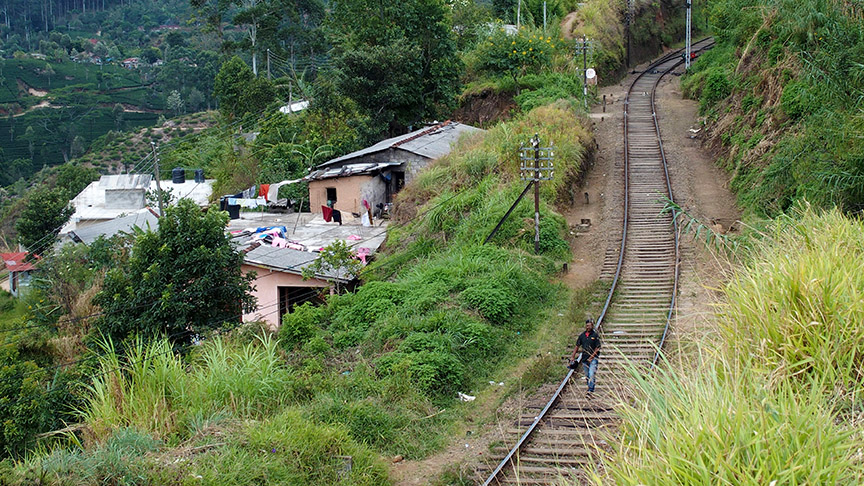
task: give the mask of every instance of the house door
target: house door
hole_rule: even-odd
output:
[[[278,287],[279,295],[279,302],[280,322],[285,315],[293,312],[294,306],[309,301],[319,302],[318,293],[322,288],[316,287],[282,287]]]
[[[392,173],[390,185],[390,195],[387,202],[392,202],[392,196],[394,196],[404,187],[405,183],[405,173],[402,171],[393,171]]]

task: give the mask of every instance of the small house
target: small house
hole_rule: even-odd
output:
[[[0,253],[0,258],[2,258],[5,267],[9,272],[9,291],[13,296],[18,297],[22,296],[30,286],[31,273],[36,269],[32,262],[27,261],[28,252],[16,252],[14,253]]]
[[[140,58],[136,57],[133,57],[125,59],[122,62],[123,67],[129,69],[135,69],[139,67],[140,63]]]
[[[65,233],[85,226],[111,220],[123,215],[128,215],[138,212],[146,207],[146,193],[150,188],[152,177],[148,174],[121,174],[117,175],[104,175],[97,181],[92,182],[71,201],[75,211],[61,233]]]
[[[464,135],[478,133],[481,129],[449,120],[442,123],[382,141],[372,146],[331,160],[321,165],[307,177],[312,211],[318,211],[330,201],[335,209],[345,212],[359,213],[363,211],[365,200],[371,207],[392,202],[394,195],[433,161],[449,153],[453,145]]]

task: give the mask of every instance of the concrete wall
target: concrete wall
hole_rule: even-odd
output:
[[[310,208],[313,213],[320,213],[322,206],[326,205],[327,199],[327,188],[335,188],[337,197],[334,207],[344,213],[361,213],[362,200],[366,199],[373,209],[376,204],[385,202],[386,192],[386,184],[380,176],[356,175],[345,177],[324,179],[309,182],[310,201]]]
[[[295,274],[267,269],[244,264],[240,267],[244,274],[255,271],[257,277],[253,284],[254,289],[252,293],[257,299],[258,309],[244,315],[243,322],[259,320],[267,322],[272,329],[277,329],[281,324],[279,313],[279,287],[317,287],[324,288],[330,286],[326,281],[315,279],[304,280],[301,276]]]
[[[135,210],[145,208],[145,192],[143,188],[137,188],[135,189],[105,189],[105,208],[112,209],[126,209]]]

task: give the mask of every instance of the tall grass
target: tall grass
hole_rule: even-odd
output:
[[[742,339],[748,344],[744,350],[732,354],[731,358],[750,359],[776,381],[817,377],[830,386],[829,392],[850,398],[857,393],[861,401],[861,384],[864,380],[864,313],[864,224],[859,220],[849,219],[836,209],[821,213],[807,208],[796,211],[792,216],[778,218],[768,232],[769,240],[757,250],[753,261],[726,286],[727,303],[719,314],[727,335]]]
[[[728,363],[710,356],[706,363],[696,369],[680,369],[681,363],[659,370],[652,376],[635,378],[636,396],[632,403],[618,409],[622,420],[620,440],[607,467],[616,484],[759,485],[800,484],[859,484],[864,477],[864,465],[856,458],[858,445],[850,439],[852,431],[835,422],[835,417],[816,387],[802,387],[787,381],[770,387],[744,363]]]
[[[103,344],[105,354],[100,360],[98,373],[89,387],[89,394],[79,414],[88,427],[90,439],[103,443],[116,427],[132,427],[163,440],[184,438],[207,417],[226,417],[249,418],[262,416],[291,401],[294,395],[292,372],[278,354],[278,342],[263,336],[257,342],[239,345],[217,338],[203,345],[188,370],[182,359],[173,353],[169,342],[165,339],[158,339],[145,343],[140,339],[135,339],[124,355],[117,352],[109,340]]]
[[[724,159],[733,176],[732,186],[739,195],[739,201],[759,215],[774,216],[795,207],[796,202],[805,199],[820,207],[840,206],[851,212],[864,208],[864,194],[861,183],[864,173],[860,155],[864,149],[859,133],[864,121],[860,113],[864,102],[864,69],[858,60],[864,50],[864,26],[842,2],[814,0],[721,0],[711,4],[711,19],[718,45],[694,65],[693,75],[687,83],[687,91],[700,97],[702,112],[707,115],[714,140],[721,146]]]
[[[620,408],[623,437],[607,464],[609,473],[620,484],[861,484],[864,479],[864,464],[860,457],[862,375],[864,371],[864,299],[864,271],[864,223],[843,216],[838,209],[820,212],[804,206],[791,215],[778,218],[765,231],[761,240],[748,251],[747,262],[724,287],[725,301],[718,310],[716,341],[701,343],[698,365],[690,368],[691,356],[666,364],[646,378],[632,373],[637,397]]]

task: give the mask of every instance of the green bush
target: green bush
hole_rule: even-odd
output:
[[[440,350],[423,350],[421,351],[407,352],[399,351],[383,355],[375,362],[376,366],[385,376],[397,373],[401,370],[406,370],[413,387],[431,396],[440,395],[455,395],[457,391],[461,391],[467,379],[464,367],[454,355],[446,351]]]
[[[105,443],[89,451],[60,449],[56,449],[43,459],[33,462],[41,469],[40,473],[47,476],[48,484],[72,484],[76,485],[99,484],[147,485],[152,484],[148,477],[152,467],[142,456],[146,453],[154,451],[161,447],[161,442],[134,429],[124,427],[114,431]]]
[[[700,105],[703,111],[712,107],[727,97],[731,92],[731,84],[725,72],[720,67],[707,70],[703,87],[701,93]]]
[[[500,282],[488,280],[483,280],[475,282],[460,294],[460,300],[470,308],[478,311],[482,316],[492,322],[502,324],[513,315],[516,305],[516,299],[511,295],[507,286]]]
[[[814,107],[811,92],[811,87],[800,81],[791,81],[785,85],[780,100],[783,111],[793,120],[797,120],[810,113]]]
[[[326,315],[325,309],[312,303],[308,302],[294,308],[292,312],[288,314],[283,318],[282,325],[278,332],[279,337],[284,346],[290,349],[302,344],[312,337],[322,325]]]

